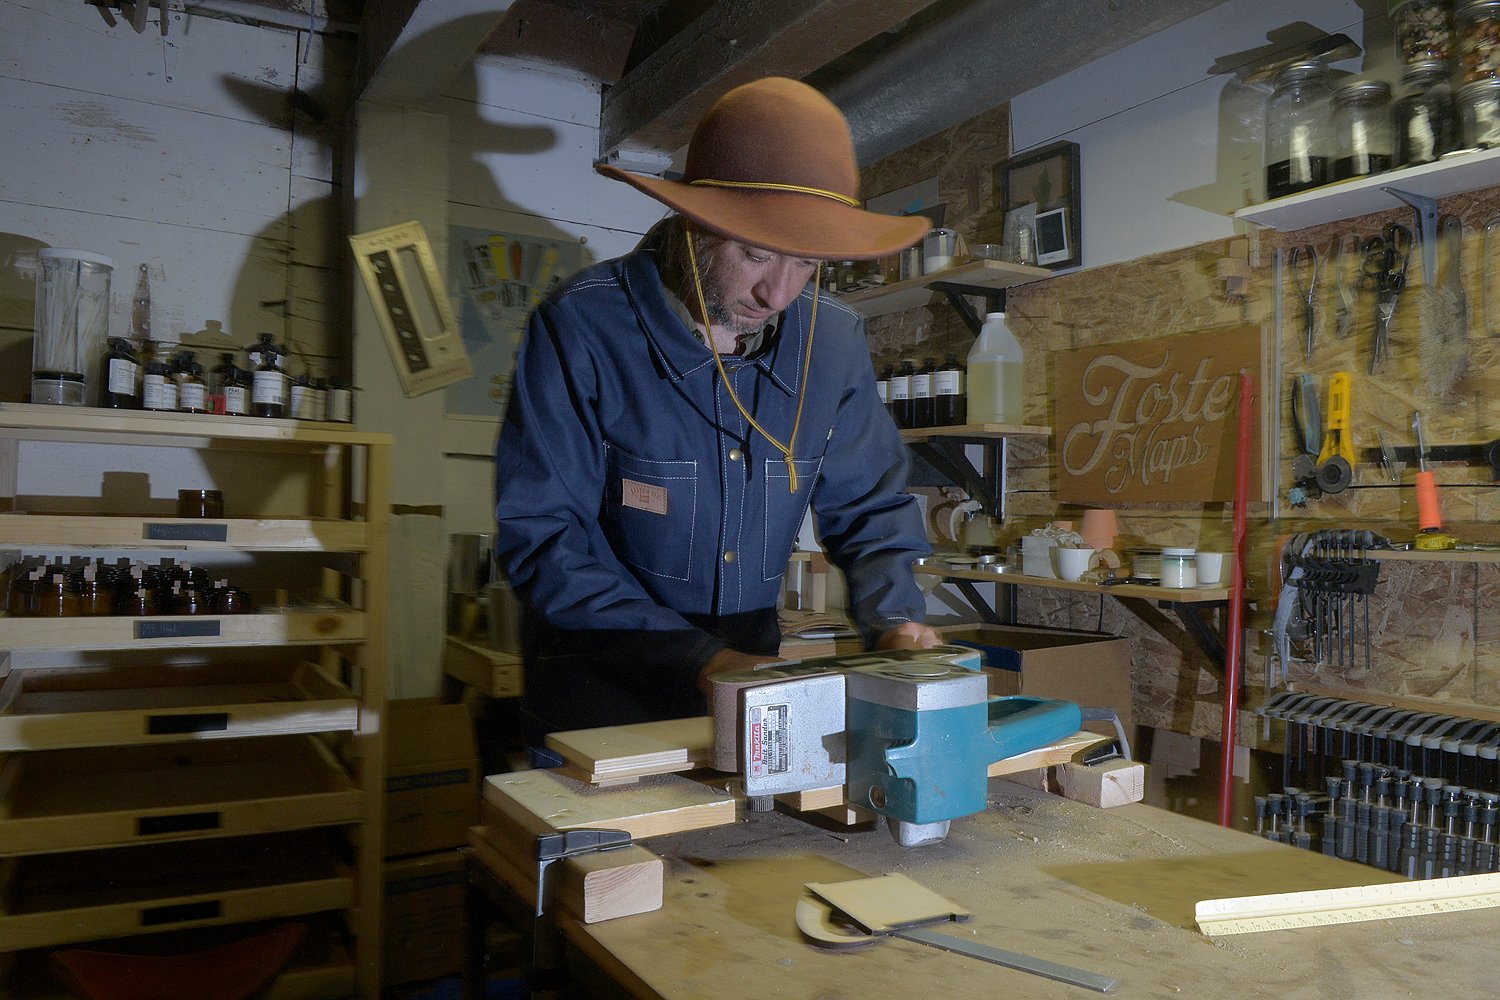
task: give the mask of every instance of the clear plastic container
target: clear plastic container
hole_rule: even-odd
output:
[[[1273,199],[1326,184],[1331,178],[1330,164],[1335,148],[1330,106],[1332,96],[1326,67],[1320,61],[1310,60],[1290,64],[1276,73],[1273,93],[1266,104],[1264,161],[1268,199]]]
[[[36,278],[31,399],[35,403],[90,405],[98,394],[89,387],[97,384],[108,328],[113,260],[103,255],[79,250],[45,248],[37,251],[38,263]]]
[[[1394,0],[1390,5],[1390,14],[1394,24],[1397,55],[1402,65],[1434,60],[1447,62],[1453,55],[1453,24],[1451,0]]]
[[[1335,91],[1332,101],[1336,146],[1336,154],[1333,166],[1333,179],[1338,180],[1381,173],[1391,168],[1394,155],[1394,140],[1390,105],[1391,91],[1389,85],[1381,81],[1359,80],[1342,85]]]
[[[988,313],[977,339],[967,358],[967,422],[972,423],[1021,424],[1022,418],[1024,356],[1020,343],[1009,329],[1003,312]]]
[[[1434,162],[1455,147],[1458,134],[1453,94],[1446,63],[1431,61],[1410,65],[1403,74],[1401,93],[1393,108],[1393,120],[1396,136],[1396,167]]]
[[[1489,78],[1475,81],[1463,87],[1458,96],[1458,112],[1461,143],[1464,148],[1494,148],[1500,145],[1500,79]]]
[[[1459,79],[1461,85],[1484,79],[1500,76],[1500,0],[1472,0],[1460,8],[1456,19]]]

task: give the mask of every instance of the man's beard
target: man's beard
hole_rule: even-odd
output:
[[[752,319],[738,315],[734,312],[731,304],[726,302],[718,288],[708,287],[703,291],[710,324],[720,327],[739,337],[758,333],[765,325],[765,321]]]

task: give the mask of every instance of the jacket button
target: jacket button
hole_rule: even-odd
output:
[[[724,563],[733,563],[736,557],[735,552],[731,551],[726,551],[723,556]]]
[[[732,448],[728,453],[728,457],[731,461],[736,462],[740,461],[742,457],[742,452],[737,448]]]

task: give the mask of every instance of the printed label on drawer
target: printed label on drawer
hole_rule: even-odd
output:
[[[134,623],[134,638],[139,639],[161,639],[195,637],[220,637],[222,623],[219,619],[200,620],[138,621]]]
[[[228,535],[228,525],[223,523],[184,524],[167,523],[147,523],[144,527],[144,536],[146,540],[197,541],[226,542]]]
[[[788,741],[789,737],[789,705],[754,706],[750,711],[748,722],[751,742],[749,766],[750,775],[756,778],[785,773],[789,767]]]

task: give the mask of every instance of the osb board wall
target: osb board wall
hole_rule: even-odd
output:
[[[1408,208],[1288,234],[1259,229],[1249,235],[1254,266],[1248,296],[1230,299],[1215,267],[1231,250],[1226,240],[1058,277],[1009,290],[1009,323],[1026,351],[1025,423],[1054,424],[1052,351],[1257,323],[1274,339],[1278,293],[1283,305],[1279,386],[1259,386],[1278,412],[1276,489],[1284,492],[1295,447],[1285,385],[1296,372],[1353,372],[1355,446],[1374,447],[1377,426],[1396,444],[1409,444],[1410,410],[1422,408],[1428,444],[1481,442],[1500,437],[1500,339],[1485,336],[1483,226],[1500,214],[1500,189],[1443,201],[1465,224],[1463,272],[1471,306],[1468,372],[1451,393],[1435,396],[1423,374],[1421,264],[1417,253],[1392,328],[1389,359],[1375,377],[1365,375],[1374,316],[1373,291],[1358,292],[1355,328],[1346,340],[1333,337],[1336,291],[1330,267],[1319,280],[1315,355],[1304,358],[1300,313],[1289,273],[1277,288],[1276,252],[1309,242],[1323,254],[1344,234],[1373,235],[1388,221],[1414,224]],[[1453,701],[1457,713],[1465,702],[1500,705],[1500,621],[1486,612],[1500,595],[1500,566],[1488,564],[1385,563],[1371,608],[1371,669],[1290,663],[1288,677],[1336,687]],[[1151,603],[1020,587],[1018,617],[1027,624],[1097,629],[1126,637],[1132,645],[1135,717],[1144,725],[1217,738],[1221,722],[1221,672],[1192,642],[1175,616]],[[1246,662],[1250,709],[1269,669],[1265,637],[1279,588],[1279,549],[1287,534],[1319,527],[1369,527],[1405,541],[1416,523],[1410,472],[1399,486],[1386,483],[1378,465],[1360,464],[1353,488],[1296,510],[1286,503],[1250,505],[1247,576],[1255,611],[1248,624]],[[972,243],[998,241],[1000,212],[995,166],[1006,156],[1006,110],[1002,106],[867,168],[864,190],[875,195],[936,174],[950,224]],[[1134,504],[1119,511],[1117,547],[1183,545],[1224,550],[1232,540],[1229,505]],[[1010,520],[996,540],[1001,546],[1051,519],[1076,520],[1082,510],[1057,502],[1051,442],[1014,442],[1010,452]],[[877,362],[967,353],[972,337],[950,308],[938,305],[870,321],[870,343]],[[1447,517],[1466,539],[1496,540],[1500,495],[1481,468],[1438,467]],[[1253,744],[1261,729],[1247,712],[1240,721],[1241,742]],[[1489,275],[1495,286],[1494,325],[1500,330],[1500,275]]]

